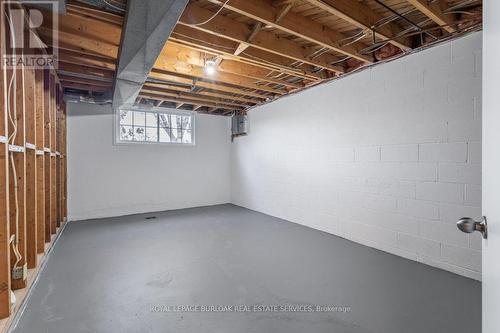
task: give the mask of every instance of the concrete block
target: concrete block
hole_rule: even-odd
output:
[[[477,272],[481,272],[481,252],[476,250],[447,245],[442,245],[442,260],[448,263],[452,264],[472,270]]]
[[[419,230],[419,236],[423,238],[433,240],[439,242],[443,244],[453,245],[465,248],[469,247],[468,235],[460,231],[455,225],[443,223],[439,221],[421,220],[418,226]]]
[[[328,158],[330,161],[337,162],[353,162],[354,160],[354,149],[352,148],[331,148],[329,149],[328,150]]]
[[[437,173],[438,167],[436,163],[399,163],[397,167],[396,173],[392,174],[390,177],[402,180],[419,181],[437,181]]]
[[[416,253],[420,255],[433,258],[437,260],[439,259],[441,251],[441,244],[435,241],[422,238],[413,235],[398,233],[398,248],[400,248],[407,251]]]
[[[381,158],[380,153],[380,146],[369,146],[367,147],[359,147],[355,149],[355,161],[358,162],[364,162],[368,161],[372,162],[376,162],[380,161]]]
[[[482,143],[479,141],[470,141],[472,142],[468,142],[468,158],[467,162],[473,164],[481,164],[482,162]]]
[[[441,143],[419,144],[419,161],[428,162],[460,162],[465,163],[467,160],[467,142],[458,142],[456,143]]]
[[[482,189],[481,185],[466,184],[465,187],[465,204],[467,205],[479,207],[481,206],[482,193]]]
[[[383,211],[396,212],[397,202],[396,198],[392,197],[373,194],[366,194],[363,201],[363,206],[370,209]]]
[[[415,144],[411,145],[386,145],[381,147],[381,160],[391,162],[413,162],[418,161],[418,145]]]
[[[417,200],[409,199],[398,199],[397,206],[397,210],[399,213],[411,216],[435,220],[439,219],[439,208],[438,204],[430,201]]]
[[[457,119],[453,119],[448,121],[447,125],[448,131],[448,141],[453,142],[460,141],[458,142],[469,141],[481,141],[482,126],[481,119],[473,119],[469,120]],[[463,90],[455,92],[458,94],[463,94]]]
[[[481,184],[481,165],[477,164],[463,164],[443,163],[439,165],[439,181],[444,182],[448,182],[479,185]]]
[[[465,192],[463,184],[445,183],[427,182],[416,184],[416,198],[420,200],[426,200],[442,202],[451,203],[464,203],[464,192]]]
[[[411,181],[396,181],[384,180],[380,186],[380,194],[387,195],[402,198],[416,198],[416,183]]]
[[[455,225],[458,220],[463,217],[470,217],[476,219],[481,218],[481,209],[478,205],[477,207],[452,204],[440,203],[439,209],[440,211],[440,220],[445,223]]]

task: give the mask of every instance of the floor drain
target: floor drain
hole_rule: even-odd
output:
[[[149,217],[144,218],[147,220],[156,219],[156,216],[151,216]]]

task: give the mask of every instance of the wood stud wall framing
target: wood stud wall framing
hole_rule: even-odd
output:
[[[1,65],[0,103],[1,110],[0,123],[0,332],[6,325],[7,319],[19,306],[43,257],[61,226],[66,220],[66,112],[61,83],[54,68],[37,69],[29,68],[20,65],[15,70]],[[20,261],[18,265],[23,268],[19,279],[12,274],[16,258],[10,239],[16,232],[16,224],[18,226]],[[15,128],[9,117],[9,112],[17,120],[17,133],[14,140],[9,143],[9,138],[13,135]],[[17,300],[15,308],[11,308],[10,290],[16,293]],[[7,89],[15,72],[15,79],[12,89]],[[2,54],[5,46],[2,38]],[[6,27],[2,26],[2,37]]]

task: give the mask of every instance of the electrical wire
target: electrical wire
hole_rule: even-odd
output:
[[[208,42],[205,40],[198,39],[184,34],[173,31],[172,34],[175,35],[176,35],[193,40],[194,41],[202,43],[216,47],[222,48],[234,52],[234,47],[229,47],[221,45]],[[178,42],[189,43],[181,39],[179,39]]]
[[[22,260],[22,256],[19,250],[19,206],[18,187],[17,174],[14,161],[13,152],[10,152],[10,160],[12,169],[14,186],[15,208],[15,221],[16,229],[15,234],[11,235],[10,241],[16,260],[13,266],[13,270],[17,269],[19,263]],[[17,62],[15,62],[12,72],[12,76],[8,87],[7,96],[7,107],[9,119],[13,127],[13,133],[9,136],[7,144],[15,143],[14,142],[17,136],[17,99],[16,94],[13,94],[14,98],[13,108],[14,116],[12,116],[11,101],[11,96],[12,88],[14,81],[17,85]],[[13,24],[9,16],[5,11],[5,15],[8,21],[12,40],[15,49],[16,44]]]
[[[105,4],[114,9],[124,12],[126,12],[126,10],[124,9],[114,5],[110,3],[106,0],[102,0]]]
[[[204,21],[199,23],[188,24],[188,25],[193,26],[200,26],[206,24],[216,17],[223,9],[227,3],[231,0],[226,0],[221,6],[218,10],[218,11],[214,13],[211,17]]]

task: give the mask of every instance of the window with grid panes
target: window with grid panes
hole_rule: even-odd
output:
[[[158,110],[144,110],[136,109],[134,110],[120,110],[118,116],[118,126],[117,141],[124,143],[128,142],[147,143],[164,143],[183,144],[190,145],[194,144],[194,117],[193,113],[186,113]]]

